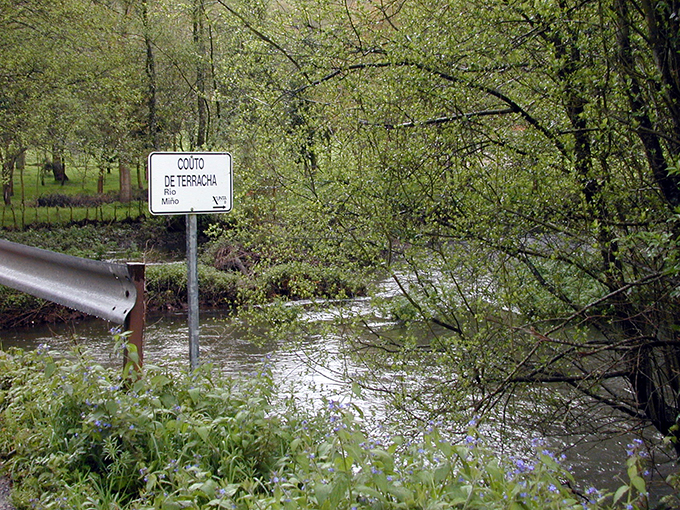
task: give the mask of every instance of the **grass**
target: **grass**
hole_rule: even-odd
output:
[[[66,173],[70,180],[63,183],[56,181],[51,174],[44,174],[43,169],[45,157],[35,152],[28,152],[24,170],[14,172],[14,194],[9,205],[1,204],[0,209],[0,228],[22,229],[35,224],[55,225],[86,221],[115,221],[148,215],[146,204],[141,200],[125,204],[110,200],[116,198],[119,191],[119,173],[117,165],[111,165],[110,169],[103,174],[103,194],[99,195],[97,189],[100,169],[89,157],[66,159]],[[74,200],[75,205],[68,204],[64,206],[42,207],[38,206],[38,199],[58,196],[73,197],[98,196],[108,198],[107,203],[88,205],[80,205],[81,200]],[[146,187],[146,178],[143,173],[144,165],[140,164],[139,168],[131,168],[133,185],[139,195],[140,189]]]

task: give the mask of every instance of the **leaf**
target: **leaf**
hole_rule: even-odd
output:
[[[346,494],[349,487],[349,479],[345,476],[338,476],[334,481],[332,485],[332,489],[329,498],[331,508],[335,509],[339,507],[341,501],[346,500]]]
[[[195,404],[199,403],[200,399],[200,390],[197,388],[191,388],[187,391],[193,403]]]
[[[195,428],[196,432],[203,441],[207,442],[209,437],[209,431],[208,427],[204,426],[200,426]]]
[[[624,485],[619,488],[615,493],[613,498],[613,502],[614,504],[618,502],[621,498],[629,489],[629,487]]]
[[[389,485],[387,489],[390,495],[391,494],[400,502],[408,502],[414,499],[412,491],[402,486]]]
[[[315,486],[315,494],[318,504],[321,505],[327,500],[333,490],[333,486],[327,483],[326,484],[319,482]]]
[[[635,477],[631,477],[630,482],[631,480],[631,485],[635,487],[640,493],[645,493],[646,491],[646,484],[643,478],[639,476],[633,476]]]
[[[47,362],[49,363],[46,363],[44,372],[46,377],[49,378],[53,375],[57,368],[56,363],[52,362]]]
[[[449,474],[450,470],[448,465],[444,465],[440,466],[435,470],[434,475],[434,482],[437,484],[441,484],[441,482],[445,480]]]
[[[108,400],[105,404],[106,409],[109,414],[112,415],[116,414],[118,411],[119,407],[116,401],[112,400]]]

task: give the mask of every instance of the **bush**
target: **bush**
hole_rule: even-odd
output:
[[[148,304],[151,309],[180,309],[186,306],[188,297],[187,284],[187,268],[185,263],[149,265],[146,270],[146,285]],[[213,307],[234,308],[241,302],[241,287],[244,285],[239,275],[219,271],[211,267],[199,264],[198,268],[199,290],[199,298],[202,304]]]
[[[259,285],[268,299],[283,297],[290,299],[309,299],[315,297],[321,297],[333,299],[353,297],[366,294],[366,286],[354,276],[334,268],[322,267],[303,262],[290,262],[268,268],[259,278]]]
[[[194,374],[173,374],[159,368],[148,368],[144,378],[129,382],[80,356],[74,361],[58,361],[46,351],[32,353],[15,352],[0,359],[0,450],[4,456],[12,452],[5,466],[16,482],[14,499],[18,508],[119,508],[127,505],[131,508],[181,508],[180,502],[207,506],[220,489],[268,477],[281,446],[280,420],[269,415],[270,385],[266,377],[237,385],[205,369]]]
[[[346,298],[365,294],[367,288],[357,278],[343,273],[339,270],[317,267],[306,263],[297,262],[277,265],[266,270],[264,274],[254,280],[248,278],[240,273],[220,271],[210,266],[199,264],[198,268],[199,286],[199,300],[206,306],[234,309],[245,302],[258,302],[283,297],[289,299],[308,299],[316,297],[331,298]],[[146,284],[149,306],[155,309],[180,309],[186,306],[187,298],[187,274],[186,263],[147,266]]]
[[[116,196],[103,194],[93,195],[88,195],[82,194],[70,195],[58,193],[44,194],[36,199],[36,207],[97,207],[107,203],[112,203],[116,200]]]
[[[371,437],[364,429],[361,413],[350,406],[327,400],[319,412],[299,408],[293,399],[274,401],[273,382],[267,372],[237,383],[204,366],[194,373],[174,373],[152,366],[137,378],[125,379],[77,355],[75,360],[56,360],[47,350],[0,354],[0,454],[7,459],[3,468],[15,479],[13,500],[18,508],[163,509],[195,508],[373,510],[466,508],[471,509],[600,509],[613,500],[616,508],[638,508],[646,484],[640,474],[641,445],[633,445],[627,469],[631,481],[609,499],[591,487],[581,495],[573,490],[573,477],[540,443],[532,456],[503,458],[486,447],[473,422],[458,445],[447,439],[433,423],[418,438],[400,435]]]

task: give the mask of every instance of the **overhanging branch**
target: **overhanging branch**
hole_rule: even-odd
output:
[[[423,121],[415,121],[397,124],[382,123],[384,124],[369,123],[368,121],[361,121],[362,124],[377,127],[382,127],[389,130],[394,129],[420,127],[443,124],[454,121],[465,119],[471,119],[477,117],[494,116],[517,113],[509,107],[504,109],[499,109],[485,110],[454,115],[425,120]]]
[[[275,41],[265,34],[256,28],[250,23],[239,13],[231,7],[223,0],[217,0],[219,4],[223,6],[226,10],[241,21],[243,25],[260,39],[270,45],[282,54],[297,68],[308,81],[310,81],[309,77],[302,68],[298,61],[293,58],[288,51]]]
[[[355,64],[334,70],[321,78],[290,92],[295,94],[333,79],[360,70],[394,67],[411,67],[436,76],[446,81],[459,84],[484,93],[497,99],[508,106],[509,112],[504,110],[497,114],[517,113],[529,124],[536,129],[552,142],[562,155],[568,156],[568,151],[555,135],[541,124],[538,119],[533,116],[518,103],[501,91],[467,79],[460,78],[418,62],[406,60],[394,62],[374,62]],[[410,127],[407,122],[404,127]],[[436,123],[436,119],[430,122]]]

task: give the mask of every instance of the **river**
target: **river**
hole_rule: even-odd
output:
[[[343,400],[351,399],[377,421],[382,421],[389,411],[385,399],[377,392],[365,391],[357,398],[348,378],[374,368],[361,363],[360,358],[347,355],[344,337],[331,329],[316,328],[316,332],[295,343],[267,339],[267,330],[256,327],[245,327],[243,319],[216,313],[201,313],[200,361],[212,363],[234,377],[242,377],[260,371],[264,363],[269,364],[279,388],[293,392],[312,406],[319,402],[322,396]],[[545,439],[554,451],[564,451],[576,477],[582,485],[613,491],[621,485],[621,476],[625,476],[626,447],[633,437],[623,434],[605,439],[578,435]],[[54,352],[67,354],[74,345],[85,346],[97,361],[108,366],[122,365],[121,353],[114,353],[110,322],[94,319],[76,323],[33,327],[29,329],[0,330],[0,348],[20,347],[29,350],[46,343]],[[189,369],[189,355],[187,317],[181,313],[148,316],[144,344],[144,364],[169,364],[179,369]],[[368,298],[339,303],[327,303],[320,307],[308,302],[293,304],[303,322],[315,326],[330,325],[340,312],[362,315],[366,323],[373,329],[391,330],[399,327],[374,311]],[[522,439],[536,438],[537,432],[515,417],[511,437]],[[673,468],[666,460],[650,486],[650,493],[660,494],[666,490],[660,480]],[[499,449],[512,454],[513,440],[499,440]],[[399,375],[385,372],[380,375],[388,382]],[[493,438],[495,431],[488,431]],[[419,384],[413,379],[410,384]]]

